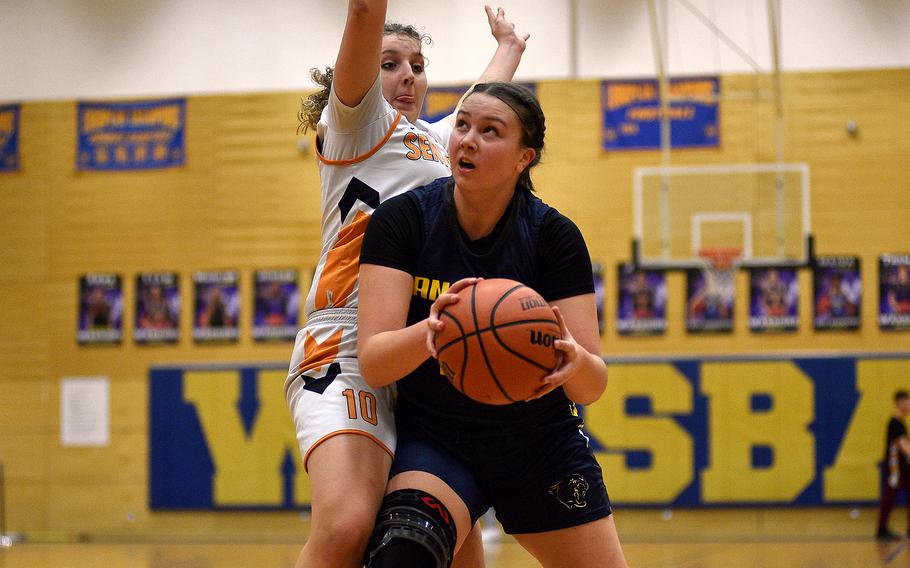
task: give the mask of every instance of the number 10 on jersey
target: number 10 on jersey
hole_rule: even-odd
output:
[[[341,392],[347,401],[349,419],[355,420],[361,418],[370,424],[376,426],[378,421],[376,413],[377,409],[376,398],[372,393],[365,391],[359,391],[355,396],[355,391],[349,388]],[[358,398],[359,404],[360,412],[358,417]]]

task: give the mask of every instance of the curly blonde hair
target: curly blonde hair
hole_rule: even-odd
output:
[[[301,101],[301,107],[298,113],[298,134],[305,133],[310,128],[315,129],[323,110],[328,102],[334,71],[333,67],[327,67],[323,70],[312,68],[310,74],[312,81],[323,88]],[[385,35],[401,35],[415,40],[419,46],[424,44],[431,45],[432,40],[429,34],[421,33],[413,26],[395,23],[385,23],[383,33]]]

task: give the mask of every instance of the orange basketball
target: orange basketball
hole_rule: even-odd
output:
[[[436,337],[436,347],[441,370],[455,388],[472,399],[485,404],[502,405],[525,400],[540,387],[540,379],[550,373],[559,363],[559,354],[553,343],[561,337],[560,327],[550,306],[536,291],[516,281],[505,279],[487,279],[459,291],[459,302],[446,308],[440,315],[445,327]]]

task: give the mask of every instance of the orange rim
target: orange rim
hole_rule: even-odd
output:
[[[734,261],[742,256],[742,249],[735,247],[713,247],[709,248],[704,248],[698,251],[698,255],[710,263],[714,268],[722,270],[732,267]]]

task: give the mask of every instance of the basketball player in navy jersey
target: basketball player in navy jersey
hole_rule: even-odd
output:
[[[599,399],[607,384],[607,368],[601,356],[591,263],[583,237],[573,222],[534,196],[529,170],[539,161],[544,144],[545,118],[532,92],[508,82],[479,85],[463,100],[449,146],[453,175],[386,201],[377,209],[367,229],[361,255],[358,353],[364,378],[373,387],[398,384],[396,419],[399,439],[388,488],[367,553],[368,567],[445,568],[475,522],[491,505],[504,528],[545,567],[600,568],[626,566],[601,471],[582,431],[575,404],[589,404]],[[439,311],[458,300],[454,293],[484,276],[516,279],[537,290],[552,306],[562,330],[560,367],[540,381],[534,400],[492,407],[473,401],[454,389],[440,373],[432,338],[443,326]],[[437,297],[414,288],[416,276],[451,287]]]

